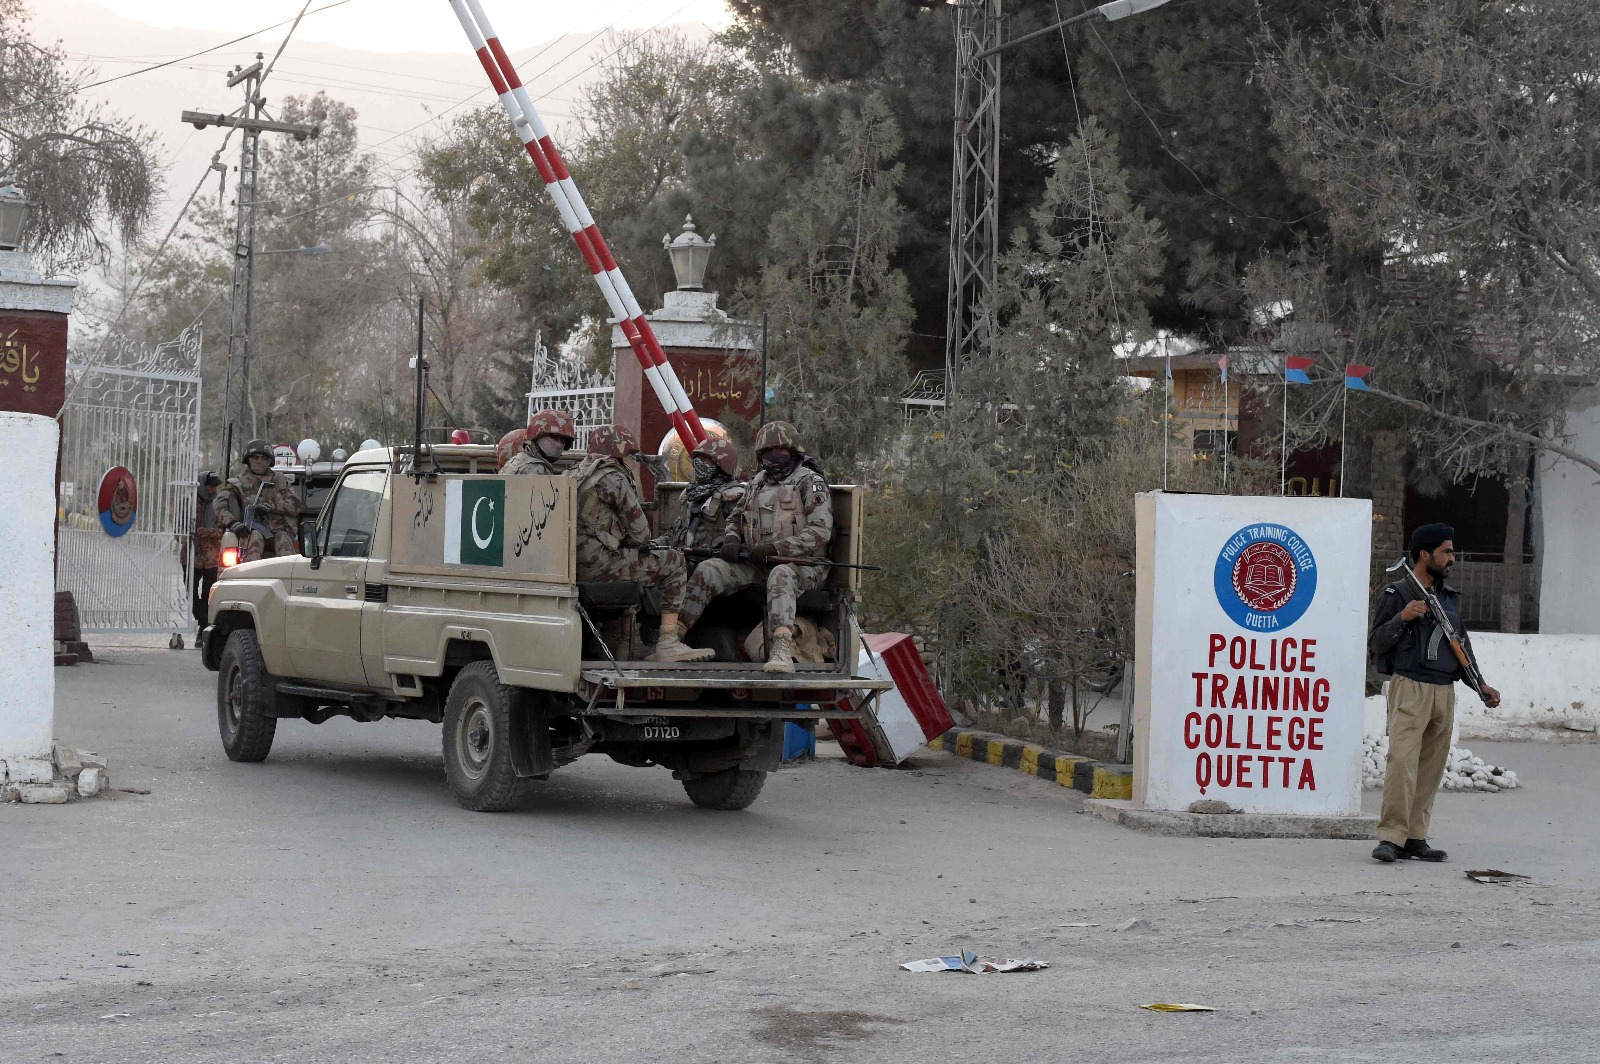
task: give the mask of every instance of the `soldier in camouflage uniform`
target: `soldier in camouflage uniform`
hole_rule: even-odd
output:
[[[833,531],[830,488],[814,462],[805,455],[793,426],[775,421],[761,428],[755,444],[759,469],[739,506],[732,513],[716,549],[720,554],[697,567],[684,600],[683,620],[692,628],[712,598],[758,584],[765,584],[768,622],[773,637],[764,671],[786,674],[794,671],[794,629],[797,599],[802,592],[819,586],[826,579],[827,567],[772,562],[773,557],[826,558]]]
[[[577,577],[580,582],[640,582],[658,587],[662,598],[661,635],[648,660],[668,662],[704,661],[713,658],[715,651],[684,646],[678,617],[687,577],[683,554],[675,549],[649,550],[650,532],[633,475],[624,461],[640,450],[630,431],[620,426],[600,426],[590,433],[588,453],[568,475],[578,481],[577,522]]]
[[[514,455],[521,452],[526,436],[526,427],[514,429],[504,435],[496,445],[496,452],[497,462],[502,471]]]
[[[670,530],[658,538],[656,542],[685,551],[709,549],[722,535],[727,518],[738,506],[745,494],[745,486],[736,479],[739,463],[737,451],[730,441],[716,437],[709,437],[694,448],[691,454],[695,479],[683,492],[679,515]]]
[[[254,561],[266,557],[281,557],[297,553],[296,524],[301,512],[301,500],[286,475],[274,469],[272,449],[264,440],[251,440],[245,447],[242,472],[228,481],[226,487],[217,494],[214,504],[218,527],[232,531],[242,540],[241,561]],[[269,535],[263,535],[262,530],[244,525],[245,510],[253,504],[258,525],[263,525]]]
[[[546,409],[538,412],[530,419],[520,452],[512,456],[501,469],[502,474],[560,475],[556,464],[563,453],[571,447],[576,437],[575,422],[565,411]]]

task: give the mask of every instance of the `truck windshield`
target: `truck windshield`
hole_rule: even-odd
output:
[[[383,470],[365,470],[350,473],[342,480],[336,491],[326,525],[326,555],[333,557],[367,557],[370,550],[387,472]]]

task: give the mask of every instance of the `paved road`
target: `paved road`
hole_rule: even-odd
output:
[[[444,790],[436,727],[413,722],[284,724],[270,761],[246,767],[224,759],[215,736],[211,679],[191,652],[102,649],[106,663],[59,671],[58,735],[111,756],[113,783],[153,792],[61,807],[1,806],[0,1060],[143,1061],[908,1061],[950,1056],[983,1061],[1575,1061],[1600,1059],[1600,817],[1600,747],[1508,745],[1479,750],[1519,770],[1530,786],[1506,795],[1441,795],[1435,838],[1454,852],[1446,866],[1375,866],[1358,843],[1147,838],[1080,813],[1080,795],[1015,774],[927,752],[908,771],[855,770],[834,758],[778,773],[752,811],[724,815],[694,809],[667,775],[589,758],[557,774],[527,811],[495,816],[460,811]],[[1054,964],[1046,973],[976,977],[902,973],[896,963],[964,947],[992,956],[1032,955]],[[1524,887],[1476,886],[1461,871],[1489,865],[1532,875]],[[1155,1000],[1210,1003],[1215,1015],[1157,1015],[1136,1007]],[[1113,933],[1130,916],[1150,921],[1150,931]]]

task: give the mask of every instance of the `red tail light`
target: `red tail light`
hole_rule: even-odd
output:
[[[223,568],[229,568],[237,565],[240,560],[238,547],[225,547],[221,550],[220,557],[220,566]]]

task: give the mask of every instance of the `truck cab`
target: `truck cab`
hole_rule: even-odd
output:
[[[556,769],[592,752],[631,766],[669,768],[698,806],[723,809],[747,808],[778,761],[784,722],[859,717],[886,681],[854,675],[859,637],[855,627],[856,570],[838,568],[799,604],[833,654],[816,653],[792,675],[767,674],[742,654],[764,614],[759,593],[716,602],[689,640],[717,650],[715,661],[659,664],[641,660],[659,610],[649,589],[633,584],[579,584],[576,579],[576,482],[565,476],[500,476],[492,446],[440,444],[414,456],[410,449],[369,449],[349,457],[314,521],[303,526],[301,553],[226,569],[212,591],[202,645],[204,664],[218,673],[218,720],[224,749],[234,761],[264,761],[280,720],[325,721],[338,714],[373,723],[396,717],[440,722],[447,781],[460,805],[485,812],[513,808]],[[836,486],[833,561],[859,563],[862,508],[859,488]]]

